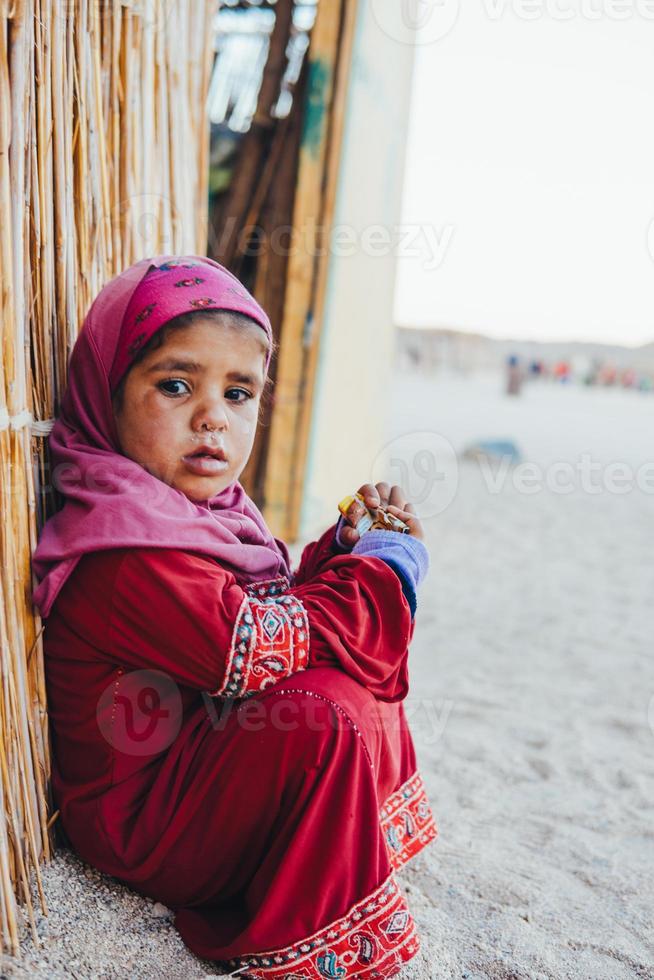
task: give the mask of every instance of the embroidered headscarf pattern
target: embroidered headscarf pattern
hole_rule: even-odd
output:
[[[153,261],[138,284],[127,304],[119,340],[109,374],[110,387],[113,392],[129,368],[137,352],[163,325],[181,314],[195,310],[228,310],[245,314],[259,326],[265,334],[268,342],[267,371],[272,347],[272,329],[266,313],[234,276],[217,264],[206,261],[192,261],[188,256],[185,260],[157,263]]]

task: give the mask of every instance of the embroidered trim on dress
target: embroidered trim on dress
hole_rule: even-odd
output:
[[[386,800],[380,811],[380,821],[391,865],[396,871],[434,839],[439,835],[431,808],[429,804],[421,775],[417,772]]]
[[[290,582],[286,576],[281,576],[276,578],[249,583],[245,586],[245,590],[251,595],[259,597],[270,597],[278,595],[287,591],[290,586]]]
[[[253,980],[371,980],[381,980],[395,976],[404,964],[418,952],[420,945],[414,921],[392,874],[381,887],[357,904],[342,918],[333,922],[310,937],[284,948],[230,960],[229,967],[247,971],[242,975]]]
[[[208,693],[212,696],[225,696],[231,698],[247,697],[260,691],[280,680],[306,668],[308,664],[309,630],[307,614],[300,600],[294,596],[283,594],[288,586],[288,579],[282,578],[249,584],[236,619],[223,682],[217,690]]]

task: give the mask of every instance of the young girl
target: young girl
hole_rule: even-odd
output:
[[[284,543],[275,539],[238,481],[250,454],[273,345],[269,319],[236,278],[209,258],[164,256],[139,262],[103,288],[91,308],[72,352],[67,391],[50,439],[54,483],[64,495],[65,507],[46,524],[33,559],[39,584],[33,599],[46,619],[45,653],[53,752],[52,790],[66,836],[82,859],[175,911],[175,924],[191,951],[250,978],[392,978],[418,950],[417,932],[393,873],[437,835],[401,703],[407,693],[407,647],[413,632],[416,589],[429,564],[418,519],[399,487],[363,485],[368,505],[383,503],[410,525],[411,534],[376,529],[361,535],[339,522],[306,548],[294,575]]]

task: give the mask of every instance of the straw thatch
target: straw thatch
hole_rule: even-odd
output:
[[[36,939],[28,878],[33,871],[44,910],[38,863],[51,855],[53,815],[47,797],[50,766],[40,620],[33,615],[30,557],[40,526],[56,505],[49,485],[46,439],[65,385],[67,361],[83,316],[95,294],[108,279],[136,259],[162,251],[205,251],[208,135],[205,108],[212,53],[211,24],[216,0],[0,0],[0,264],[2,283],[0,386],[0,538],[3,572],[0,605],[0,644],[2,675],[0,703],[0,950],[18,953],[20,906],[24,907]]]

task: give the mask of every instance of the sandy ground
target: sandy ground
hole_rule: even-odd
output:
[[[652,670],[654,473],[636,472],[651,454],[654,397],[634,393],[533,386],[519,399],[504,398],[497,378],[454,379],[406,376],[397,381],[390,456],[403,459],[424,513],[433,566],[422,590],[412,654],[412,689],[407,703],[421,766],[440,829],[440,839],[401,876],[423,939],[423,950],[403,974],[404,979],[518,980],[654,978],[654,675]],[[51,914],[37,917],[42,946],[36,950],[25,928],[22,963],[2,959],[1,977],[203,977],[218,972],[186,951],[163,907],[143,899],[63,852],[42,872]],[[471,439],[514,438],[526,460],[543,468],[493,470],[468,460],[455,466],[443,450],[443,472],[434,473],[431,457],[416,456],[416,444],[437,446],[437,464],[446,440],[457,454]]]

